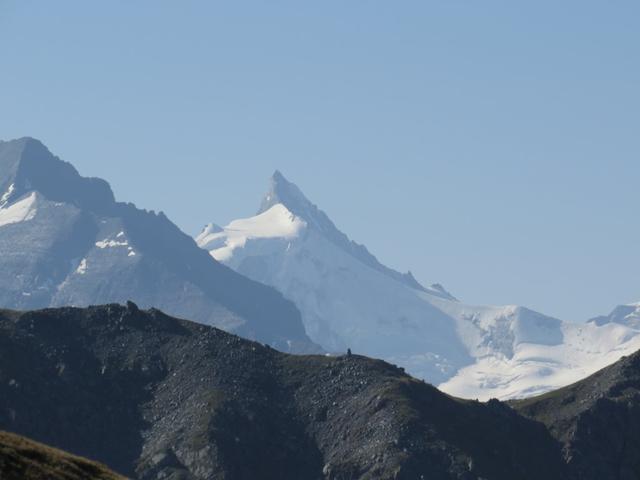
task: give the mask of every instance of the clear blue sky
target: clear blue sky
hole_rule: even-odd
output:
[[[277,168],[298,185],[352,238],[367,245],[384,263],[402,270],[411,269],[423,283],[440,282],[466,302],[523,304],[563,319],[580,320],[606,312],[619,303],[640,300],[640,28],[640,1],[600,1],[290,1],[58,1],[0,0],[0,139],[34,135],[85,174],[108,179],[119,199],[164,212],[190,234],[209,221],[220,223],[255,213],[271,172]]]

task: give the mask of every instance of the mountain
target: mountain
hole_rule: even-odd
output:
[[[305,197],[299,188],[277,171],[271,179],[271,185],[256,216],[234,221],[223,228],[210,223],[196,238],[198,245],[209,252],[213,257],[252,279],[274,286],[299,307],[308,336],[329,351],[344,352],[349,347],[355,352],[381,358],[404,367],[412,374],[440,386],[446,392],[466,398],[507,398],[532,395],[565,385],[590,374],[640,347],[640,329],[638,323],[594,322],[575,324],[561,321],[519,306],[474,306],[458,301],[440,285],[423,286],[409,273],[401,273],[384,266],[363,246],[353,242],[333,224],[327,215]]]
[[[456,399],[382,361],[351,354],[338,357],[289,355],[204,325],[172,318],[157,310],[142,311],[134,303],[77,309],[71,307],[24,312],[0,311],[0,428],[103,462],[117,471],[139,479],[380,479],[565,479],[566,467],[555,441],[540,423],[527,419],[499,401],[484,403]]]
[[[607,316],[600,316],[588,321],[598,326],[610,324],[617,324],[627,326],[636,329],[640,329],[640,303],[619,305]]]
[[[137,209],[133,204],[116,202],[110,187],[104,180],[81,177],[73,166],[55,157],[37,140],[25,138],[0,143],[0,307],[26,309],[66,305],[82,306],[133,299],[141,305],[160,307],[173,314],[216,326],[290,351],[313,351],[318,349],[307,337],[297,309],[276,290],[248,279],[215,261],[198,247],[191,238],[182,232],[164,215]]]
[[[513,402],[512,406],[523,415],[545,425],[560,446],[564,460],[576,478],[583,480],[596,480],[612,478],[623,480],[632,480],[640,478],[640,352],[627,357],[581,381],[557,391],[551,392],[540,397]]]
[[[384,362],[357,355],[327,356],[289,355],[208,326],[171,317],[155,309],[144,311],[132,303],[79,309],[69,307],[26,312],[0,311],[0,428],[96,460],[135,479],[290,479],[458,479],[628,480],[640,478],[640,352],[632,355],[569,387],[537,397],[504,403],[494,399],[486,403],[454,398]],[[3,457],[0,434],[0,466]]]
[[[126,479],[110,471],[103,465],[67,453],[30,440],[21,436],[6,432],[0,431],[0,477],[4,480],[123,480]]]
[[[302,219],[313,228],[321,232],[326,239],[366,265],[404,284],[416,289],[442,295],[448,298],[453,298],[439,286],[435,285],[427,289],[418,283],[410,272],[400,273],[381,264],[365,247],[350,240],[344,233],[340,232],[326,214],[308,200],[297,186],[287,181],[280,171],[276,171],[271,179],[271,187],[269,191],[264,197],[257,215],[269,211],[272,207],[283,205],[297,218]]]

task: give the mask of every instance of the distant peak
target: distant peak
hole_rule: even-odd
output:
[[[271,177],[270,182],[270,188],[264,196],[262,200],[258,214],[265,212],[273,206],[281,203],[293,213],[308,220],[315,215],[317,215],[318,208],[311,203],[297,186],[293,183],[288,181],[280,171],[276,170]]]
[[[16,139],[6,140],[0,140],[0,145],[4,145],[4,146],[8,145],[23,146],[29,143],[33,143],[38,144],[44,146],[41,141],[32,137],[24,136],[26,137],[21,137]]]
[[[273,174],[272,176],[272,180],[278,182],[276,181],[281,181],[288,182],[284,176],[280,171],[276,169]]]
[[[339,230],[328,216],[307,198],[295,184],[287,180],[280,171],[276,170],[271,177],[269,190],[263,197],[258,214],[264,213],[276,205],[281,204],[294,215],[305,221],[308,226],[321,233],[325,238],[339,247],[358,260],[388,276],[412,288],[423,291],[428,291],[409,273],[403,274],[383,265],[369,252],[365,246],[355,243]],[[443,289],[441,293],[438,289],[437,294],[446,298],[451,296]]]
[[[106,181],[97,178],[83,178],[71,164],[60,159],[51,153],[43,143],[32,137],[21,138],[0,143],[0,195],[11,190],[11,197],[16,198],[29,191],[37,191],[49,200],[68,202],[83,207],[94,209],[102,209],[107,208],[115,202],[112,191]]]
[[[200,235],[207,235],[211,234],[220,233],[224,231],[224,229],[218,225],[212,222],[206,225],[205,226],[201,232]]]

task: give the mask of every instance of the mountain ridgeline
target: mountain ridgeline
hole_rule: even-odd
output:
[[[0,362],[0,431],[0,454],[0,478],[67,479],[132,477],[142,480],[351,479],[524,480],[628,480],[640,478],[640,354],[634,353],[599,371],[640,346],[640,305],[626,305],[582,325],[566,323],[519,306],[489,307],[464,305],[439,285],[423,286],[411,275],[384,266],[363,246],[352,241],[293,184],[276,171],[258,214],[221,228],[210,224],[194,242],[164,216],[116,201],[106,181],[81,177],[74,167],[52,155],[39,141],[26,138],[0,144],[0,309]],[[532,396],[598,371],[584,380],[543,395],[509,402],[465,400],[444,393],[423,380],[440,385],[447,393],[472,398]],[[324,350],[345,352],[349,346],[358,354],[317,355]]]
[[[323,211],[306,198],[299,188],[276,171],[256,217],[236,220],[224,228],[208,225],[196,242],[178,229],[164,214],[141,210],[130,204],[117,202],[108,184],[104,180],[81,177],[73,166],[55,157],[37,140],[25,138],[0,143],[0,308],[29,309],[70,305],[81,306],[133,300],[144,308],[157,307],[173,315],[212,325],[288,352],[344,352],[347,348],[397,364],[413,375],[435,384],[450,394],[466,398],[512,398],[539,394],[582,378],[640,348],[640,328],[636,305],[618,307],[611,315],[583,324],[564,322],[519,306],[473,306],[459,301],[438,284],[423,286],[408,272],[404,274],[383,265],[365,247],[348,239]]]
[[[73,166],[55,157],[37,140],[25,138],[0,143],[0,307],[26,309],[68,305],[84,306],[132,299],[144,306],[162,308],[173,314],[220,327],[269,344],[286,351],[319,351],[306,335],[297,308],[275,290],[238,274],[217,262],[199,248],[190,237],[183,233],[164,215],[137,209],[133,204],[116,202],[108,184],[104,180],[81,177]]]
[[[104,463],[117,472],[138,479],[380,479],[474,479],[623,480],[640,478],[640,356],[634,355],[564,390],[509,405],[493,399],[487,403],[456,399],[382,361],[351,354],[338,357],[289,355],[201,324],[175,319],[157,310],[142,311],[131,303],[87,308],[62,308],[28,312],[0,311],[0,428]]]
[[[257,214],[252,217],[235,220],[223,228],[210,224],[195,240],[214,257],[249,278],[274,286],[294,302],[301,311],[307,334],[327,351],[342,352],[350,347],[366,355],[384,359],[406,368],[409,373],[439,386],[443,391],[460,397],[486,399],[494,397],[502,399],[535,395],[560,387],[584,377],[640,348],[640,324],[636,306],[618,307],[612,315],[581,324],[562,321],[520,306],[484,306],[470,305],[456,299],[440,285],[422,286],[408,273],[404,274],[384,266],[363,246],[352,241],[334,225],[330,218],[279,172],[275,172]]]
[[[276,205],[285,205],[293,215],[303,219],[319,231],[334,244],[371,268],[380,272],[410,287],[423,291],[428,291],[413,276],[411,272],[401,273],[383,265],[368,251],[366,247],[351,240],[344,233],[339,230],[327,215],[314,204],[308,200],[296,185],[288,181],[280,171],[276,171],[271,178],[271,184],[268,193],[264,196],[257,214],[259,215],[267,211]]]

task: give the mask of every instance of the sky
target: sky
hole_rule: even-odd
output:
[[[42,140],[54,154],[74,164],[83,175],[108,179],[118,199],[166,214],[187,233],[196,234],[209,221],[221,224],[255,213],[273,170],[278,169],[333,219],[337,226],[392,268],[411,271],[424,284],[439,282],[462,301],[479,304],[520,304],[566,320],[581,321],[610,311],[615,305],[640,300],[639,199],[640,163],[640,1],[461,1],[210,1],[112,0],[108,2],[0,0],[0,140],[28,136]]]

